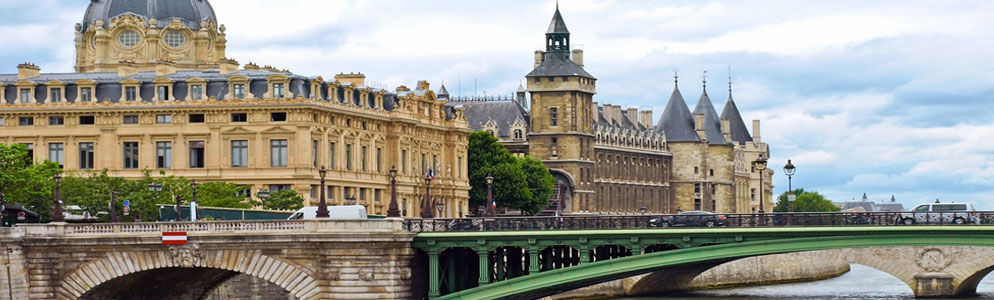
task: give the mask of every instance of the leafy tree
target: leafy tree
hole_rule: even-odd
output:
[[[198,191],[198,204],[202,206],[209,207],[238,208],[249,208],[252,206],[246,200],[246,196],[239,195],[246,187],[233,183],[216,181],[199,184]]]
[[[798,188],[792,191],[792,195],[798,195],[793,205],[793,212],[833,212],[840,211],[840,208],[824,197],[824,196],[817,192],[810,192],[806,191],[802,188]],[[775,212],[788,212],[787,193],[785,192],[778,197],[778,201],[774,208]]]
[[[6,202],[15,203],[23,205],[28,209],[39,213],[43,222],[47,222],[50,218],[54,201],[53,193],[55,184],[53,176],[61,171],[58,164],[48,161],[38,164],[32,164],[26,146],[19,144],[9,145],[0,144],[0,192],[4,193]]]
[[[525,174],[528,187],[531,192],[532,196],[528,202],[522,204],[520,208],[530,215],[538,212],[547,207],[554,188],[554,179],[551,174],[541,161],[532,157],[518,158],[518,163]]]
[[[553,179],[547,168],[539,160],[532,158],[516,158],[493,136],[489,132],[480,131],[472,133],[469,137],[468,162],[471,188],[470,193],[470,206],[490,205],[487,201],[487,191],[486,176],[491,175],[494,179],[492,190],[494,199],[499,206],[522,210],[528,214],[535,213],[546,207],[553,188]]]
[[[269,198],[264,205],[264,209],[275,210],[296,210],[302,208],[304,200],[295,190],[290,189],[286,189],[271,194]]]

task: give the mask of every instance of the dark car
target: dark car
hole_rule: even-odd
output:
[[[726,226],[727,217],[724,215],[720,215],[705,211],[688,211],[675,215],[671,215],[650,219],[649,224],[653,227],[705,227]]]

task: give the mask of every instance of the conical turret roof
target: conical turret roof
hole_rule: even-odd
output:
[[[691,141],[696,142],[701,141],[695,130],[693,117],[676,84],[675,85],[673,92],[665,108],[662,116],[655,127],[655,131],[665,135],[667,142],[686,142]]]
[[[449,93],[443,83],[441,85],[436,95],[440,96],[444,95],[448,97]]]
[[[556,9],[546,34],[561,33],[569,33],[563,18],[558,8],[558,3]]]
[[[705,90],[704,90],[693,112],[695,114],[704,114],[704,128],[709,144],[727,144],[721,131],[721,123],[710,99]]]
[[[722,111],[720,118],[723,120],[729,120],[731,137],[732,141],[741,143],[744,142],[751,142],[752,138],[745,124],[735,103],[732,98],[730,89],[729,97]]]

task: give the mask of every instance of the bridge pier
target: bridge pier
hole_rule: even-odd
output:
[[[479,262],[479,273],[478,286],[482,286],[488,284],[490,280],[489,255],[488,249],[484,248],[477,248],[476,251],[478,256]],[[500,268],[500,266],[497,267]]]
[[[926,273],[921,273],[914,276],[916,284],[914,287],[915,296],[919,298],[945,298],[957,296],[956,293],[956,288],[954,285],[955,276],[947,273],[935,272],[928,272]]]
[[[440,287],[439,272],[439,250],[431,250],[428,252],[429,258],[429,293],[428,291],[429,297],[433,298],[441,295]]]

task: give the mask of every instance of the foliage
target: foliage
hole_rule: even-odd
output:
[[[21,204],[28,209],[39,213],[43,222],[47,222],[51,215],[54,202],[54,175],[61,172],[58,164],[48,161],[38,164],[33,164],[28,156],[27,146],[19,144],[9,145],[0,144],[0,192],[5,193],[5,202]]]
[[[470,206],[483,206],[490,205],[487,201],[487,187],[486,178],[489,174],[494,177],[492,189],[494,199],[498,206],[516,209],[520,209],[527,214],[533,214],[546,207],[553,188],[553,178],[541,161],[533,158],[516,158],[493,136],[489,132],[480,131],[472,133],[469,137],[468,162],[470,183]]]
[[[535,158],[529,157],[518,158],[518,162],[526,176],[527,185],[532,194],[531,200],[523,205],[519,208],[530,214],[536,213],[547,207],[554,188],[554,178],[541,161]]]
[[[294,190],[288,189],[287,189],[272,193],[264,204],[263,208],[271,210],[297,210],[303,207],[304,199]]]
[[[793,212],[833,212],[840,211],[840,208],[827,199],[819,193],[806,191],[802,188],[798,188],[792,191],[792,195],[797,195],[797,197],[793,204]],[[778,197],[778,201],[774,208],[775,212],[788,212],[787,193],[785,192]]]
[[[246,187],[234,183],[217,181],[212,181],[199,184],[198,189],[198,204],[202,206],[209,207],[240,208],[250,208],[252,205],[247,202],[246,196],[238,194],[244,191]]]

